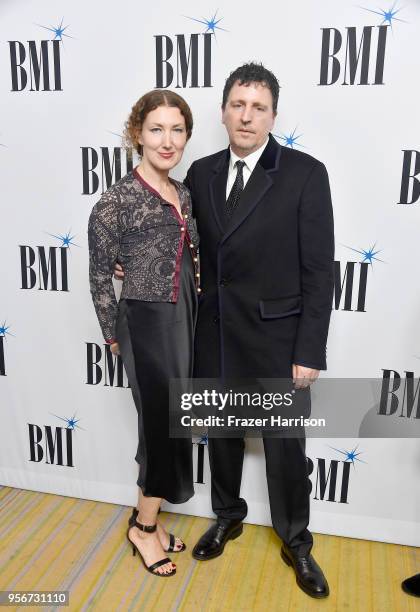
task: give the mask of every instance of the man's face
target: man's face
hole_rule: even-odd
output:
[[[226,126],[232,151],[240,157],[245,157],[263,145],[274,125],[275,117],[273,110],[273,99],[270,89],[261,83],[252,83],[240,85],[238,80],[230,90],[225,107],[222,111],[222,123]]]

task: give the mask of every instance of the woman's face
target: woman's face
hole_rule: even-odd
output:
[[[143,160],[148,162],[155,168],[159,170],[169,170],[178,164],[182,156],[187,140],[187,136],[185,120],[178,107],[159,106],[159,107],[148,113],[143,123],[141,131],[138,140],[143,147]]]

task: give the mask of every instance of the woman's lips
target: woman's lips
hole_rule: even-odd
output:
[[[159,153],[160,156],[166,159],[171,159],[169,158],[173,157],[174,153],[173,152],[171,153]]]

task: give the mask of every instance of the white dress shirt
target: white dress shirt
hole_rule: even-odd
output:
[[[230,158],[227,182],[226,187],[226,200],[227,200],[237,175],[237,169],[234,164],[238,161],[242,161],[246,163],[243,169],[244,188],[261,155],[267,144],[269,139],[267,138],[263,145],[254,152],[243,158],[238,157],[232,150],[230,146]]]

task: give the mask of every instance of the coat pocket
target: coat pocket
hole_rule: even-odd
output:
[[[276,299],[264,300],[260,300],[259,305],[260,313],[262,320],[282,318],[301,313],[301,295],[296,295]]]

